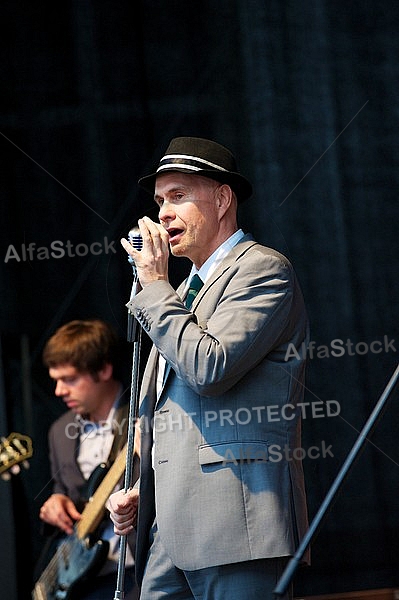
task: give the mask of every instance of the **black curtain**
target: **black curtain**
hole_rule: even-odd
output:
[[[312,332],[303,426],[303,449],[320,448],[319,457],[304,456],[310,516],[314,515],[398,362],[398,325],[398,102],[399,8],[394,2],[255,0],[121,2],[73,0],[63,4],[4,1],[1,18],[7,33],[1,40],[0,142],[2,151],[0,240],[2,300],[0,310],[0,331],[9,369],[5,372],[9,428],[31,433],[35,450],[30,469],[20,473],[21,497],[30,521],[15,543],[28,548],[32,565],[42,549],[37,510],[49,493],[46,430],[64,408],[54,396],[40,358],[44,343],[59,325],[73,318],[96,316],[110,321],[125,337],[127,300],[130,292],[131,270],[118,241],[142,214],[156,215],[149,199],[137,188],[137,178],[153,167],[172,137],[179,135],[209,136],[234,149],[241,169],[254,183],[255,196],[240,209],[241,225],[261,242],[279,249],[291,259],[300,278],[310,317]],[[313,546],[313,565],[296,576],[296,594],[307,595],[399,585],[397,488],[399,460],[397,445],[396,398],[390,403],[327,518]],[[171,280],[177,284],[188,271],[187,262],[171,260]]]

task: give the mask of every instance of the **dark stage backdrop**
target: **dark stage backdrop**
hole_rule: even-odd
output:
[[[6,1],[2,3],[0,126],[1,164],[1,293],[0,330],[4,379],[1,436],[13,431],[30,434],[35,448],[30,467],[8,482],[0,481],[0,500],[15,523],[2,526],[1,554],[16,555],[2,564],[16,565],[20,582],[17,593],[14,576],[6,578],[8,598],[29,598],[34,566],[43,547],[37,511],[50,492],[46,437],[49,424],[63,412],[41,363],[42,345],[58,326],[73,318],[100,317],[110,321],[124,338],[126,329],[125,303],[130,294],[131,270],[118,241],[143,214],[155,215],[152,205],[136,184],[138,177],[152,168],[172,137],[179,135],[209,136],[234,149],[241,169],[254,183],[254,197],[241,208],[241,225],[261,242],[279,249],[291,259],[298,273],[308,307],[312,331],[303,426],[303,455],[311,518],[315,513],[397,364],[399,343],[398,318],[399,285],[398,280],[398,146],[399,6],[394,2],[306,0],[228,0],[195,2],[75,0],[65,3]],[[295,594],[308,595],[399,585],[399,508],[398,396],[396,392],[340,493],[313,545],[313,565],[295,577]],[[185,261],[171,261],[171,280],[177,284],[189,270]],[[127,349],[125,370],[129,378],[131,358]]]

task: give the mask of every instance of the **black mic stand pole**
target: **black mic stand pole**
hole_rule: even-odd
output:
[[[277,585],[273,592],[278,596],[284,595],[302,559],[304,554],[320,527],[324,517],[330,507],[335,496],[339,490],[354,463],[368,436],[380,417],[387,401],[397,382],[399,377],[399,363],[395,371],[358,437],[319,509],[295,554],[290,560]]]
[[[141,328],[129,309],[128,314],[127,341],[133,343],[132,373],[131,382],[131,389],[127,438],[127,448],[126,463],[124,485],[124,491],[127,492],[132,486],[134,451],[135,424],[138,417],[138,391],[139,369],[141,342]],[[126,534],[120,537],[117,578],[114,600],[122,600],[124,596],[125,565],[126,561],[127,538]],[[130,300],[134,298],[138,290],[139,283],[138,279],[137,270],[133,260],[129,258],[133,269],[133,281]]]

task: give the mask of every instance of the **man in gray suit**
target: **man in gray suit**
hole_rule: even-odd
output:
[[[140,252],[123,239],[121,243],[136,263],[141,289],[127,306],[154,343],[144,374],[140,398],[141,442],[141,474],[138,489],[113,494],[107,503],[116,534],[127,534],[137,522],[136,571],[143,600],[200,598],[204,600],[256,600],[272,598],[274,588],[308,526],[302,465],[295,450],[301,447],[299,406],[304,393],[304,359],[299,350],[308,340],[308,323],[302,295],[290,261],[275,250],[262,246],[237,226],[237,206],[252,194],[251,184],[237,171],[235,159],[227,148],[207,139],[182,137],[172,140],[155,173],[142,178],[138,183],[153,195],[159,208],[159,225],[146,217],[138,222],[144,245]],[[189,278],[175,292],[168,280],[168,250],[175,256],[189,257],[193,264]],[[295,346],[297,353],[287,352]]]

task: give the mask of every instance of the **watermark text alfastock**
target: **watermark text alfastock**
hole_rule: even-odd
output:
[[[236,465],[240,463],[250,463],[263,462],[276,463],[285,460],[288,462],[297,461],[301,461],[308,458],[313,460],[326,457],[335,458],[332,449],[332,445],[327,445],[323,439],[320,446],[311,446],[307,448],[300,447],[292,448],[286,444],[282,446],[275,444],[264,445],[263,448],[256,447],[246,444],[242,445],[238,454],[229,449],[226,450],[223,456],[223,464],[232,463]]]
[[[111,241],[105,236],[101,242],[95,241],[89,244],[83,243],[74,244],[69,240],[65,241],[57,240],[51,242],[49,246],[38,246],[35,241],[28,244],[22,244],[16,248],[12,243],[8,246],[4,260],[5,264],[11,261],[22,262],[38,260],[60,259],[66,257],[83,257],[90,254],[96,256],[102,254],[107,254],[111,253],[116,254],[115,241]]]
[[[356,343],[351,341],[349,338],[345,341],[338,338],[331,341],[329,345],[317,345],[315,341],[310,341],[307,346],[304,342],[298,349],[293,343],[289,344],[284,357],[285,362],[292,358],[301,359],[307,358],[311,359],[316,358],[320,359],[334,357],[341,357],[346,354],[350,356],[361,355],[365,355],[370,352],[374,354],[378,354],[391,352],[397,352],[395,345],[395,339],[388,338],[388,335],[384,335],[382,340],[375,340],[370,343],[362,341]]]

